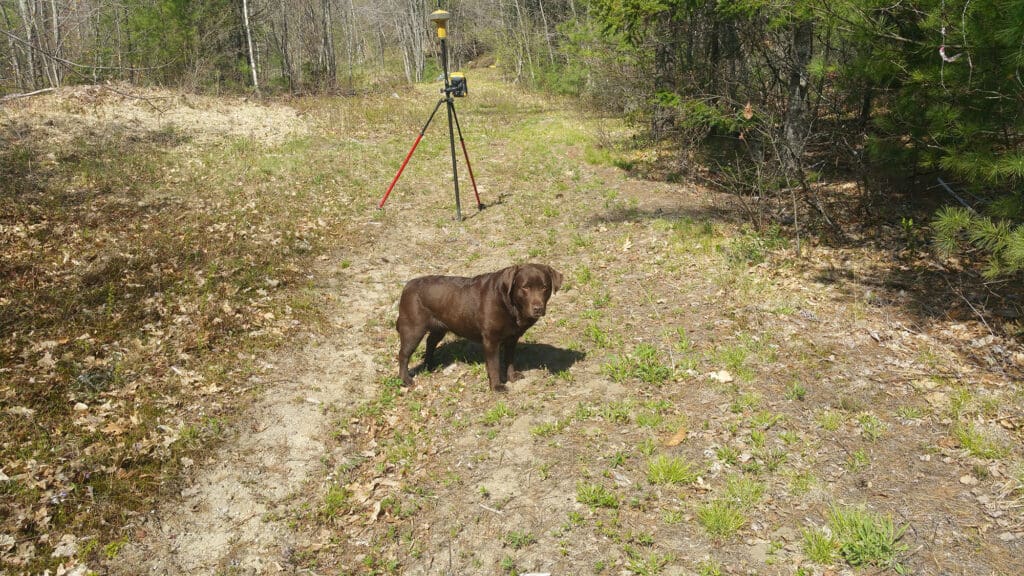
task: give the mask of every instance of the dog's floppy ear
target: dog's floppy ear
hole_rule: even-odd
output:
[[[547,269],[549,278],[551,282],[552,289],[552,293],[556,293],[561,288],[563,281],[563,276],[561,273],[549,266],[545,266]]]
[[[514,313],[515,309],[512,299],[512,291],[514,287],[514,281],[519,267],[515,265],[501,270],[498,281],[498,289],[501,295],[503,303],[510,312]]]

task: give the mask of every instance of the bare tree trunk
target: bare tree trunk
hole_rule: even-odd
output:
[[[396,14],[394,24],[398,36],[405,76],[408,82],[414,82],[411,60],[411,56],[407,47],[411,41],[407,39],[406,28],[401,20],[401,17]],[[383,62],[383,54],[382,59]]]
[[[290,51],[291,51],[289,33],[288,16],[286,8],[281,11],[281,16],[280,33],[276,31],[276,26],[272,27],[276,44],[281,57],[281,73],[287,82],[289,91],[293,93],[296,91],[296,83]]]
[[[33,39],[33,27],[34,17],[26,0],[19,0],[18,5],[24,31],[24,35],[26,46],[27,82],[24,84],[26,89],[34,89],[39,88],[35,67],[35,49]]]
[[[60,19],[58,14],[56,0],[50,0],[51,31],[52,33],[53,46],[51,52],[54,57],[50,59],[52,74],[54,85],[58,87],[62,84],[63,76],[62,68],[58,59],[62,57],[63,51]]]
[[[248,5],[248,0],[242,0],[242,11],[250,66],[251,78],[255,92],[259,96],[260,90],[257,72],[257,64],[253,48]]]
[[[540,0],[538,4],[543,26],[543,31],[548,50],[550,63],[553,65],[555,61],[554,53],[547,19],[545,13],[543,0]]]
[[[334,42],[333,25],[331,11],[331,0],[322,0],[323,23],[323,49],[324,55],[327,86],[332,89],[337,87],[337,68]]]
[[[45,77],[47,84],[51,87],[57,86],[58,82],[55,73],[56,62],[50,57],[54,49],[50,44],[52,38],[47,32],[47,5],[46,0],[39,0],[31,6],[34,13],[33,22],[33,36],[36,42],[37,67]]]
[[[796,23],[792,31],[791,44],[787,108],[784,121],[783,134],[786,151],[783,161],[787,171],[794,175],[799,173],[806,138],[809,132],[808,95],[809,89],[809,79],[808,68],[813,52],[813,21],[805,20]]]
[[[13,37],[7,35],[12,72],[15,79],[18,90],[25,90],[26,86],[25,79],[21,71],[21,67],[19,62],[17,46],[14,41]],[[7,31],[13,32],[14,28],[9,16],[3,3],[0,3],[0,14],[3,18]]]
[[[356,49],[356,31],[353,24],[355,16],[354,0],[349,0],[348,5],[348,13],[345,19],[346,25],[346,55],[348,67],[348,86],[349,90],[354,90],[354,61]]]
[[[378,21],[378,32],[377,36],[378,40],[378,51],[380,59],[379,64],[382,70],[385,65],[385,38],[386,38],[382,22]]]
[[[513,0],[517,17],[517,39],[520,41],[521,53],[520,71],[522,67],[522,60],[524,56],[528,67],[531,81],[535,80],[534,73],[534,66],[532,60],[532,53],[527,34],[527,28],[524,21],[521,7],[518,0]]]
[[[406,78],[410,82],[418,82],[422,80],[423,73],[425,66],[425,58],[423,48],[425,41],[425,17],[417,7],[421,4],[415,0],[403,0],[400,9],[395,11],[394,25],[399,37],[399,41]]]

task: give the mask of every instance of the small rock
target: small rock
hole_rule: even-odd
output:
[[[1011,532],[1003,532],[998,536],[1001,541],[1008,542],[1015,541],[1018,537],[1018,535]]]
[[[74,411],[79,412],[83,412],[88,410],[89,408],[87,404],[81,402],[77,402],[73,407]]]
[[[728,371],[724,370],[719,371],[710,373],[708,376],[710,379],[716,381],[720,383],[729,383],[733,382],[734,378]]]
[[[969,486],[977,485],[980,481],[978,479],[970,475],[961,476],[959,480],[961,484]]]

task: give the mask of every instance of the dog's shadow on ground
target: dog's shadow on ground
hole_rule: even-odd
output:
[[[515,363],[516,369],[524,373],[531,370],[544,369],[551,374],[557,374],[567,370],[576,363],[585,358],[586,354],[580,351],[560,348],[546,344],[521,342],[516,346]],[[421,362],[413,372],[418,373],[441,370],[455,362],[473,365],[483,365],[485,361],[482,345],[462,338],[440,343],[434,354],[434,365],[428,368]]]

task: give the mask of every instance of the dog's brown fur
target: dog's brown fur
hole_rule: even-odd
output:
[[[512,382],[520,377],[513,364],[518,339],[545,313],[548,300],[562,285],[563,275],[544,264],[524,264],[473,277],[426,276],[409,280],[402,293],[396,325],[401,341],[398,355],[399,375],[405,385],[413,384],[408,368],[409,359],[424,336],[428,334],[424,358],[425,366],[432,366],[434,350],[448,332],[482,343],[490,387],[494,390],[503,390],[499,365],[499,348],[503,351],[507,381]]]

